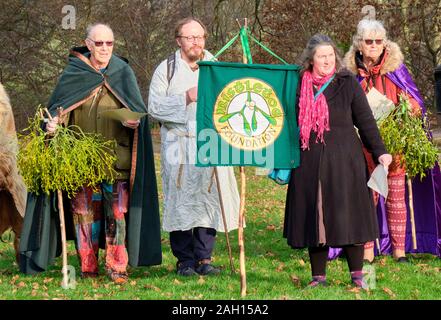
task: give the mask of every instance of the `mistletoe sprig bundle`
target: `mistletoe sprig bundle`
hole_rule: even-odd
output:
[[[65,191],[69,198],[75,194],[83,186],[94,186],[103,181],[113,182],[116,174],[114,167],[116,159],[114,148],[114,141],[105,141],[100,135],[84,133],[78,126],[58,127],[54,134],[50,135],[41,128],[41,113],[39,109],[35,116],[30,121],[29,126],[23,131],[28,134],[19,134],[19,143],[18,166],[29,191],[38,194],[42,192],[47,194],[60,190]]]
[[[420,175],[421,180],[425,175],[425,171],[433,167],[438,158],[438,148],[428,139],[428,134],[425,129],[427,122],[427,116],[422,117],[412,115],[410,101],[406,95],[400,95],[399,105],[383,120],[379,124],[379,129],[387,150],[393,155],[401,155],[401,161],[405,166],[407,175],[411,178]]]

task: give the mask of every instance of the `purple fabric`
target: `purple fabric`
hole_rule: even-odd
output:
[[[402,90],[410,94],[418,103],[421,107],[424,114],[426,111],[423,100],[408,70],[404,64],[401,64],[399,68],[392,72],[387,73],[386,76],[396,85]]]
[[[417,243],[417,250],[412,250],[412,238],[407,183],[406,184],[407,223],[406,230],[406,240],[405,251],[408,253],[429,253],[437,256],[441,258],[441,174],[439,165],[437,162],[434,168],[426,172],[426,177],[421,181],[418,176],[412,180],[413,201]],[[422,99],[406,67],[402,64],[398,69],[386,75],[390,80],[404,91],[407,91],[420,105],[424,113],[425,111]],[[392,250],[387,223],[385,200],[381,195],[377,207],[377,216],[379,225],[380,235],[379,241],[380,243],[381,254],[391,254]],[[333,259],[338,257],[342,251],[338,248],[330,248],[329,252],[328,259]],[[375,254],[378,255],[377,245],[375,243]],[[357,79],[361,82],[363,78],[358,75]]]

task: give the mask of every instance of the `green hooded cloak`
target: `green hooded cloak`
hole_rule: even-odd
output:
[[[127,224],[127,248],[130,266],[144,266],[161,264],[162,260],[158,196],[154,163],[152,143],[147,117],[143,117],[139,126],[134,132],[132,154],[130,205],[126,218]],[[72,49],[68,64],[61,76],[48,104],[50,112],[55,116],[58,107],[64,108],[63,114],[71,111],[93,97],[97,89],[104,85],[124,106],[135,112],[147,112],[133,71],[125,59],[112,55],[106,71],[103,75],[92,67],[88,58],[90,54],[86,46]],[[58,211],[57,207],[56,194],[49,195],[28,193],[26,213],[20,243],[20,272],[31,274],[46,270],[54,261],[55,257],[61,255],[61,237]],[[71,214],[66,214],[66,228],[68,239],[74,239]],[[65,213],[70,213],[69,201],[65,201]]]

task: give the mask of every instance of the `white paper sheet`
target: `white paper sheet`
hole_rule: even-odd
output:
[[[380,194],[385,198],[387,198],[388,192],[388,186],[387,177],[388,173],[384,166],[381,164],[379,164],[372,173],[370,178],[368,182],[367,183],[368,187],[369,187]]]

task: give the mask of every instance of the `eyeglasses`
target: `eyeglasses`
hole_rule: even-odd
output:
[[[383,43],[383,39],[364,39],[365,44],[368,45],[372,45],[374,42],[375,40],[375,44],[380,45]]]
[[[203,36],[180,36],[178,37],[183,38],[187,40],[185,41],[192,42],[196,40],[198,42],[199,42],[203,40],[205,40],[206,36],[205,35]]]
[[[95,41],[89,38],[86,38],[89,40],[93,42],[96,47],[99,47],[103,46],[104,43],[109,47],[113,46],[113,41]]]

